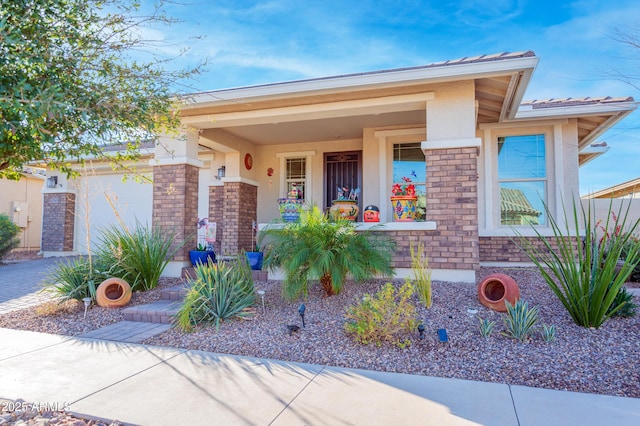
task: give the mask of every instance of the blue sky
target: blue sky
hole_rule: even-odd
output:
[[[188,91],[200,91],[428,64],[437,61],[498,52],[532,50],[541,60],[525,95],[526,99],[593,96],[632,96],[640,101],[640,90],[609,76],[612,66],[627,74],[640,65],[640,52],[610,38],[612,27],[636,26],[640,32],[640,3],[636,0],[597,1],[593,0],[575,1],[518,0],[438,1],[397,0],[391,1],[299,0],[248,1],[244,0],[178,0],[166,6],[167,14],[184,21],[169,28],[159,28],[157,36],[168,42],[169,54],[187,46],[191,50],[179,60],[192,64],[207,58],[208,63],[204,72]],[[640,177],[640,112],[636,112],[599,139],[611,145],[608,153],[582,167],[580,177],[582,194]]]

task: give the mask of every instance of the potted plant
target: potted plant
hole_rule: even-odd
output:
[[[414,221],[417,208],[417,200],[418,198],[416,194],[415,187],[412,183],[411,179],[407,177],[402,177],[404,184],[394,184],[392,190],[392,195],[390,198],[392,204],[393,216],[395,221]]]
[[[342,219],[345,220],[356,221],[359,209],[357,203],[357,199],[360,189],[358,188],[352,189],[348,186],[337,187],[337,199],[332,201],[332,206],[329,211],[331,216],[334,220]]]
[[[189,253],[190,260],[192,265],[196,266],[199,264],[206,264],[210,261],[214,263],[216,262],[216,256],[212,246],[198,243],[195,250],[190,250]]]
[[[254,251],[250,252],[245,252],[245,255],[251,269],[254,270],[262,270],[263,260],[263,252],[261,251],[259,246],[256,242],[256,238],[257,228],[256,221],[252,221],[252,246],[254,247]]]
[[[199,242],[194,250],[190,250],[189,253],[190,260],[192,265],[196,266],[199,264],[206,264],[210,261],[214,263],[216,262],[216,257],[215,252],[211,243],[203,244]],[[205,239],[206,241],[206,232],[208,225],[208,218],[202,218],[197,221],[197,231],[204,229]]]

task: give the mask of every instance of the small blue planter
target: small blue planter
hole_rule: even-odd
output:
[[[246,252],[245,254],[250,267],[253,270],[262,270],[263,262],[263,252]]]
[[[214,251],[206,251],[192,250],[188,252],[192,266],[197,266],[198,264],[202,264],[207,265],[210,259],[214,264],[216,261],[216,256]]]

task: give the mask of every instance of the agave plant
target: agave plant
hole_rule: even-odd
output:
[[[625,307],[625,302],[618,295],[627,279],[640,261],[640,242],[632,236],[640,229],[640,220],[631,220],[628,216],[630,204],[623,210],[622,204],[616,215],[611,203],[605,222],[597,221],[593,215],[594,209],[589,201],[587,207],[573,205],[572,215],[568,215],[565,208],[562,220],[555,219],[546,204],[545,208],[553,236],[544,236],[535,226],[533,229],[542,246],[537,245],[530,239],[517,232],[516,242],[536,266],[549,287],[562,303],[576,324],[586,327],[598,328],[609,318]],[[581,224],[585,225],[582,242],[575,241],[575,236],[582,234]],[[616,270],[619,259],[625,261],[621,269]],[[604,235],[597,233],[600,228]]]
[[[289,223],[283,226],[272,226],[262,232],[259,239],[262,247],[267,247],[264,266],[272,270],[280,266],[284,270],[283,295],[288,299],[293,300],[299,297],[308,295],[310,281],[319,280],[326,295],[339,294],[348,276],[357,282],[369,279],[378,274],[388,276],[393,276],[392,258],[396,243],[390,238],[371,231],[357,231],[354,223],[344,220],[333,221],[316,206],[313,206],[308,213],[302,216],[299,222]]]

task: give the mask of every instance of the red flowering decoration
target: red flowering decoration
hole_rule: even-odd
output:
[[[411,179],[407,177],[402,177],[404,184],[400,185],[401,184],[394,184],[392,188],[392,192],[394,196],[416,196],[415,187],[412,183]]]

